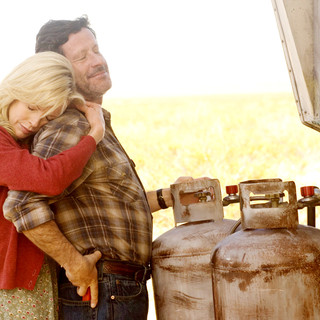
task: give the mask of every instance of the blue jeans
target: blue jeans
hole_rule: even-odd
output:
[[[146,284],[137,282],[134,279],[119,275],[111,274],[105,274],[98,270],[99,276],[99,301],[97,306],[93,310],[90,306],[90,301],[82,301],[82,297],[77,294],[76,287],[71,284],[63,274],[59,281],[59,319],[62,320],[146,320],[148,311],[148,294]]]

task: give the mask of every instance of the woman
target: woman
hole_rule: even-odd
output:
[[[93,104],[86,105],[81,95],[76,92],[72,68],[68,60],[61,55],[51,52],[44,52],[35,55],[27,59],[14,69],[3,81],[0,85],[0,240],[0,319],[8,319],[12,317],[22,319],[55,319],[56,315],[54,285],[53,274],[43,253],[36,247],[22,234],[18,234],[12,224],[3,218],[2,206],[9,189],[23,190],[51,195],[60,194],[74,180],[80,176],[85,165],[94,151],[97,143],[101,140],[104,134],[104,122],[101,110],[97,105]],[[49,121],[61,115],[70,104],[77,107],[80,111],[84,112],[91,126],[89,133],[74,147],[64,152],[46,160],[34,156],[29,153],[26,144],[39,129]]]

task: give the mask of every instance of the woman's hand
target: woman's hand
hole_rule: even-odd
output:
[[[92,136],[95,140],[97,145],[100,141],[101,141],[104,135],[105,131],[105,121],[103,117],[102,108],[100,104],[95,103],[86,101],[86,105],[78,106],[75,107],[80,111],[83,112],[87,119],[89,123],[91,128],[88,134]]]

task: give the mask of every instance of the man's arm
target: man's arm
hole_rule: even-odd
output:
[[[9,221],[13,222],[18,232],[24,232],[29,239],[66,269],[66,273],[70,281],[76,286],[80,287],[77,293],[84,295],[89,284],[91,286],[92,306],[96,305],[98,296],[97,285],[97,272],[95,266],[96,261],[101,257],[99,252],[92,255],[82,257],[76,249],[64,236],[54,221],[55,217],[49,206],[49,200],[51,204],[59,199],[59,197],[48,198],[47,196],[28,192],[14,191],[10,191],[3,207],[4,215]],[[72,110],[55,120],[48,123],[36,136],[34,140],[33,154],[43,158],[48,158],[76,144],[86,132],[89,126],[84,117],[79,120],[79,114],[77,110]],[[61,196],[62,197],[83,182],[89,176],[93,169],[87,164],[81,177]]]
[[[161,208],[158,202],[157,191],[148,191],[146,194],[150,209],[152,213],[157,211],[161,209]],[[162,188],[162,193],[163,199],[167,207],[173,207],[173,201],[170,188],[164,188],[163,190]],[[195,179],[189,176],[182,176],[177,179],[174,183],[174,184],[190,182],[194,180],[200,180],[205,179],[203,180],[209,179],[208,177],[204,177]],[[191,196],[186,194],[187,195],[182,195],[182,199],[188,203],[193,203],[197,202],[196,198],[194,198],[192,194]]]
[[[152,213],[157,211],[161,209],[161,208],[158,202],[157,191],[148,191],[146,194],[150,209]],[[164,188],[163,190],[162,188],[162,193],[163,199],[167,207],[171,207],[173,206],[173,202],[170,188]],[[194,180],[192,177],[188,176],[183,176],[181,177],[180,177],[174,182],[175,184]]]
[[[148,191],[147,193],[146,191],[147,198],[149,205],[150,209],[152,213],[157,211],[161,209],[157,199],[157,192],[155,191]],[[172,207],[173,206],[172,201],[171,192],[170,188],[163,188],[162,191],[163,198],[165,202],[165,203],[168,207]]]
[[[90,287],[91,293],[91,307],[93,308],[97,305],[98,299],[98,288],[97,271],[95,266],[97,262],[101,257],[101,253],[97,251],[90,255],[82,256],[68,240],[63,235],[54,221],[50,221],[30,230],[24,231],[25,236],[44,252],[51,257],[64,268],[65,268],[67,277],[72,283],[74,285],[78,287],[77,293],[81,296],[85,295],[88,287]]]

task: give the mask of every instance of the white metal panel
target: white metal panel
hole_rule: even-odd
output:
[[[318,0],[272,0],[274,10],[283,47],[293,89],[301,121],[306,125],[311,127],[316,130],[320,131],[319,103],[320,99],[319,88],[320,66],[319,29],[319,9]]]

